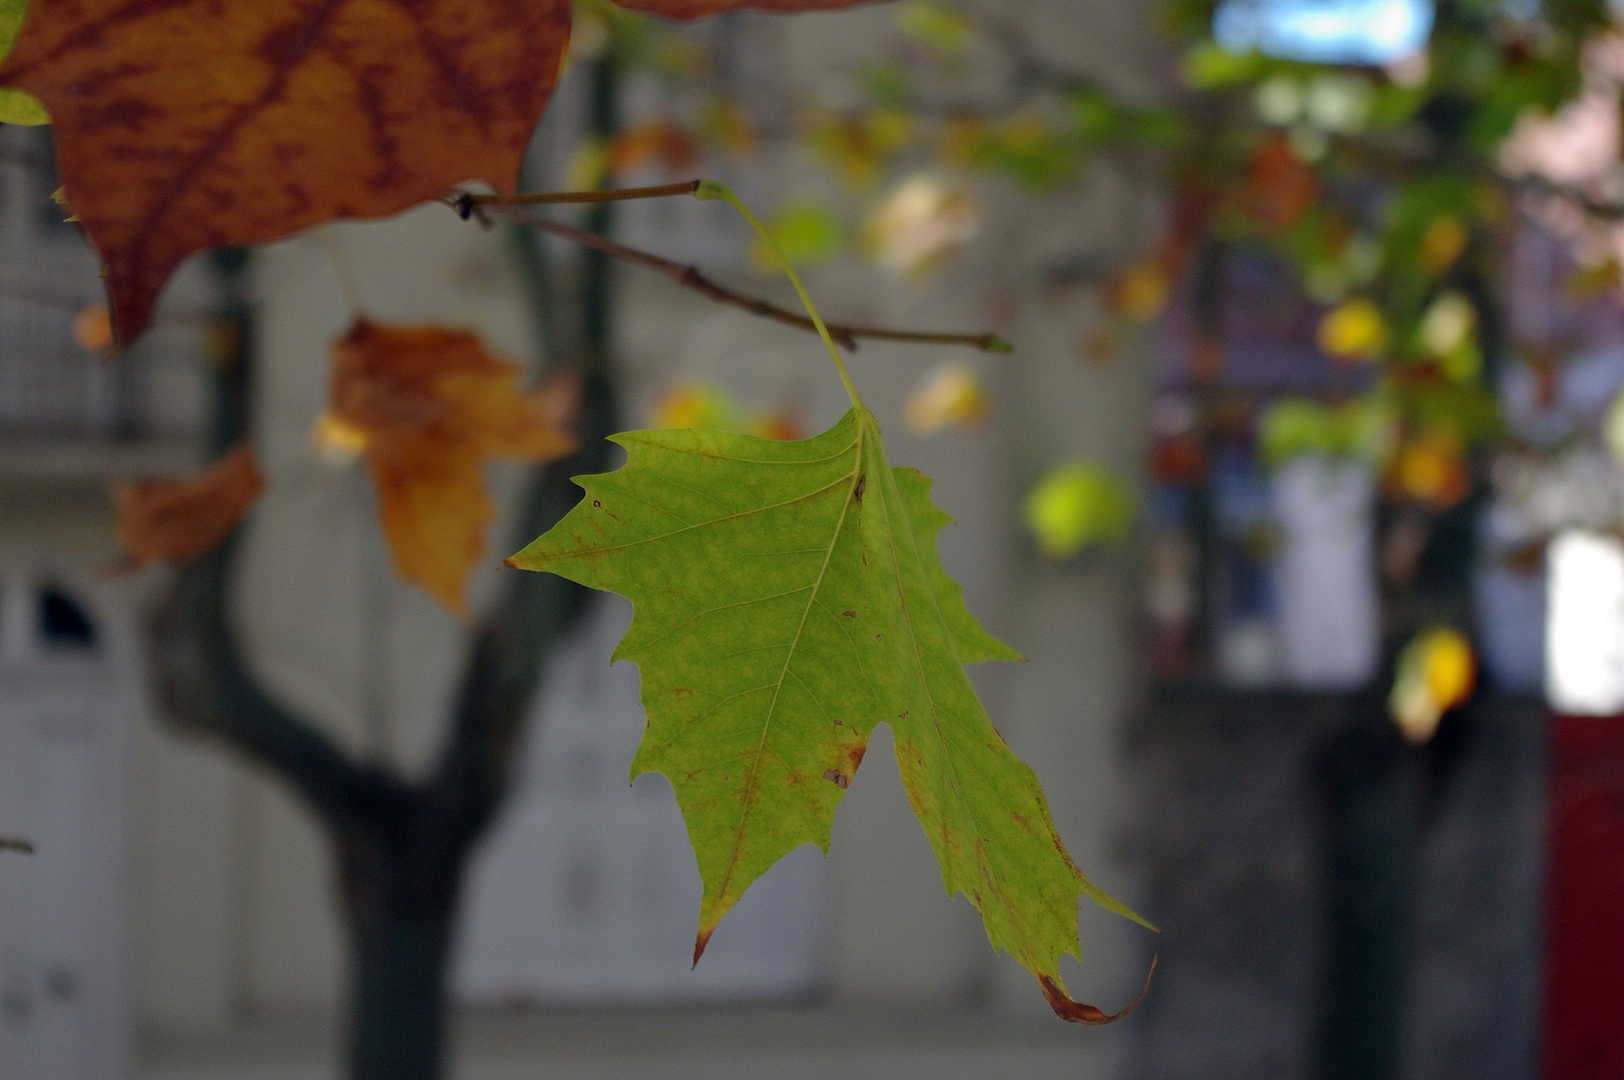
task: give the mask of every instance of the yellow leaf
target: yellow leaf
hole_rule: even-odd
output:
[[[1424,232],[1419,245],[1418,260],[1425,269],[1434,274],[1441,273],[1453,265],[1465,250],[1469,239],[1469,232],[1459,217],[1450,213],[1442,213],[1433,219]]]
[[[85,351],[95,354],[103,353],[114,345],[114,337],[110,314],[106,305],[101,303],[94,303],[86,306],[77,313],[73,325],[72,331],[75,342]]]
[[[1026,522],[1045,554],[1059,560],[1075,554],[1091,544],[1122,539],[1129,531],[1133,510],[1131,494],[1123,484],[1097,467],[1081,462],[1069,462],[1053,468],[1028,496],[1024,505]]]
[[[482,477],[483,464],[493,456],[540,463],[572,452],[576,441],[561,429],[551,391],[526,394],[520,389],[518,366],[492,357],[474,334],[431,326],[384,327],[361,318],[333,347],[330,430],[361,443],[376,485],[383,530],[398,574],[428,590],[459,616],[465,614],[464,592],[468,576],[485,551],[485,531],[493,515]]]
[[[1406,740],[1413,745],[1423,745],[1431,739],[1444,713],[1462,703],[1470,696],[1476,680],[1476,662],[1469,640],[1459,631],[1450,627],[1435,627],[1419,634],[1405,646],[1397,660],[1394,685],[1389,698],[1390,714],[1401,730]]]
[[[660,429],[687,429],[691,428],[733,430],[738,426],[737,410],[730,395],[722,388],[707,382],[690,381],[678,383],[668,388],[655,402],[650,426]]]
[[[1107,292],[1107,302],[1117,313],[1134,322],[1145,323],[1159,315],[1166,305],[1171,295],[1171,278],[1160,258],[1145,260],[1131,267],[1112,282]]]
[[[981,379],[973,368],[958,362],[946,362],[930,370],[916,384],[905,400],[903,408],[904,420],[912,431],[919,434],[928,434],[950,426],[978,427],[985,422],[989,411],[987,396]]]
[[[1319,324],[1317,337],[1320,348],[1331,358],[1348,361],[1372,361],[1380,358],[1387,346],[1388,332],[1386,320],[1380,308],[1373,301],[1362,297],[1348,300],[1325,315]]]
[[[970,192],[925,173],[904,180],[886,197],[870,221],[868,232],[878,261],[887,268],[900,274],[915,274],[930,268],[960,248],[978,233],[981,221],[980,207]]]

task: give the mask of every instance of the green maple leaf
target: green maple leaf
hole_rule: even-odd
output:
[[[39,100],[26,92],[7,87],[0,87],[0,122],[21,125],[42,125],[50,122],[49,114]],[[8,54],[22,22],[29,0],[0,0],[0,60]]]
[[[636,617],[614,656],[637,663],[648,723],[631,775],[657,770],[673,784],[704,883],[695,962],[718,923],[754,880],[790,851],[810,842],[827,852],[834,815],[878,722],[890,723],[906,793],[935,850],[948,892],[963,892],[982,913],[990,940],[1034,972],[1060,1015],[1089,1024],[1112,1018],[1067,997],[1057,971],[1062,953],[1080,957],[1076,908],[1081,895],[1136,920],[1136,916],[1090,883],[1064,851],[1036,776],[1014,756],[992,725],[963,670],[965,663],[1018,657],[976,622],[935,554],[935,534],[950,520],[929,498],[930,481],[913,470],[889,467],[874,416],[858,403],[834,428],[812,439],[788,443],[714,430],[641,431],[614,436],[630,455],[619,471],[577,479],[587,495],[558,525],[510,560],[511,566],[549,572],[632,599]]]

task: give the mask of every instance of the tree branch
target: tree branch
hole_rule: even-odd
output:
[[[679,263],[611,240],[588,230],[567,225],[500,201],[463,201],[477,198],[465,195],[451,203],[464,217],[486,211],[657,272],[720,303],[740,308],[752,314],[809,332],[817,332],[809,317],[767,301],[731,290],[712,281],[693,265]],[[861,338],[922,344],[961,345],[992,353],[1010,353],[1010,345],[995,334],[963,334],[910,331],[864,325],[829,323],[827,327],[834,340],[849,351],[855,351]],[[651,189],[622,189],[626,192],[653,191],[663,194],[689,193],[692,182]],[[562,193],[551,201],[607,201],[581,197],[584,193]]]
[[[553,204],[586,204],[695,194],[701,186],[701,180],[692,180],[668,184],[643,187],[566,192],[522,192],[507,196],[464,192],[444,199],[465,221],[469,219],[476,207]]]
[[[330,825],[377,820],[391,814],[408,793],[404,787],[377,768],[358,764],[318,728],[272,700],[243,662],[226,611],[230,563],[241,532],[220,548],[180,571],[167,597],[154,614],[151,637],[154,689],[161,704],[182,728],[222,738],[287,781]]]
[[[429,834],[419,837],[437,851],[452,854],[466,849],[500,805],[512,783],[518,747],[547,655],[556,655],[555,645],[575,628],[591,594],[589,590],[557,575],[505,571],[504,594],[479,629],[457,692],[451,726],[439,765],[426,785]],[[610,465],[608,436],[618,429],[610,347],[610,284],[602,252],[589,249],[584,264],[580,316],[579,369],[583,379],[579,422],[580,448],[570,457],[533,470],[516,529],[515,544],[522,545],[551,528],[580,500],[573,476],[605,470]],[[611,63],[599,61],[591,70],[593,132],[600,138],[612,137],[615,126],[616,74]],[[546,255],[534,236],[524,236],[530,246],[528,283],[540,314],[553,311]],[[597,199],[589,220],[593,237],[610,229],[613,200]],[[560,358],[553,353],[546,358],[555,365]]]

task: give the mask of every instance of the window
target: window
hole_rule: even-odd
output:
[[[1224,48],[1235,53],[1256,50],[1279,58],[1314,63],[1385,65],[1417,52],[1426,44],[1433,21],[1432,0],[1222,0],[1214,20],[1214,35]]]

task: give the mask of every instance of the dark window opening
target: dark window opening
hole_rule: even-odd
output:
[[[47,649],[93,650],[96,644],[96,629],[90,618],[81,606],[59,587],[47,586],[40,590],[38,598],[38,629],[40,640]]]

